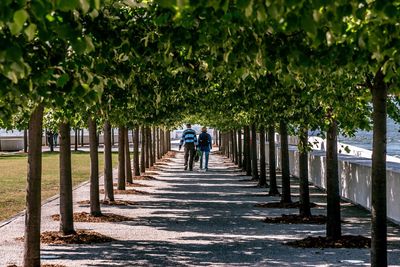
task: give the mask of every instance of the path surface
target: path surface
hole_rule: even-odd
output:
[[[309,235],[325,235],[324,225],[282,225],[266,224],[261,221],[264,217],[298,212],[295,210],[269,209],[254,208],[254,204],[279,199],[275,197],[267,197],[265,189],[256,188],[253,183],[241,181],[246,178],[229,160],[217,155],[211,155],[210,171],[206,173],[196,169],[192,172],[182,170],[183,154],[178,152],[176,158],[166,164],[159,165],[159,175],[154,175],[159,180],[135,181],[152,187],[136,188],[151,193],[150,195],[115,195],[120,199],[136,201],[138,205],[127,207],[114,207],[102,206],[102,211],[133,217],[133,221],[118,223],[75,223],[76,229],[91,229],[119,240],[111,243],[91,245],[42,245],[42,263],[62,264],[66,266],[369,266],[369,249],[300,249],[287,246],[283,242],[303,238]],[[24,216],[19,216],[8,224],[0,227],[0,266],[11,264],[21,265],[22,261],[23,242],[14,239],[23,236]],[[344,220],[353,224],[343,223],[343,233],[370,235],[369,216],[365,211],[345,203],[342,208]],[[399,228],[390,226],[389,231],[390,238],[389,249],[389,263],[393,266],[400,266],[400,235]],[[42,211],[43,215],[42,230],[58,230],[58,223],[51,220],[50,215],[58,213],[58,198],[44,205]],[[322,206],[313,210],[313,214],[325,214],[325,195],[312,187],[312,201]],[[87,183],[74,191],[74,202],[88,199],[89,187]],[[88,206],[75,204],[74,211],[89,211]],[[298,196],[297,184],[293,184],[293,195]]]

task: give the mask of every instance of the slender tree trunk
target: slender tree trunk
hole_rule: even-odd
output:
[[[73,219],[73,209],[72,186],[71,157],[70,134],[70,128],[69,123],[62,122],[59,127],[60,133],[60,198],[60,231],[64,234],[62,235],[67,235],[75,233]]]
[[[232,132],[233,137],[234,151],[234,160],[235,158],[234,162],[237,166],[238,164],[238,145],[237,136],[237,132],[238,131],[234,130]]]
[[[28,131],[26,128],[24,131],[24,153],[27,153],[28,151]]]
[[[341,217],[340,204],[339,185],[338,166],[337,143],[337,124],[334,120],[330,125],[327,134],[327,143],[326,160],[327,178],[326,176],[327,184],[327,222],[326,229],[327,237],[337,239],[341,237]]]
[[[252,180],[257,180],[259,179],[258,170],[257,150],[257,139],[256,126],[254,122],[251,126],[251,153],[252,171]]]
[[[129,129],[127,128],[125,128],[125,162],[126,182],[131,184],[133,183],[132,174],[132,169],[130,153],[129,142]]]
[[[146,143],[145,150],[145,164],[146,168],[149,168],[150,166],[150,136],[151,136],[149,132],[149,126],[145,127],[145,145]]]
[[[156,144],[157,148],[156,146],[157,159],[161,159],[161,155],[160,142],[160,130],[157,126],[156,131]]]
[[[170,130],[167,130],[167,139],[168,151],[171,151],[171,134]]]
[[[134,133],[133,144],[134,142],[134,175],[136,176],[140,176],[140,172],[139,157],[139,126],[135,126]]]
[[[149,165],[152,166],[154,165],[154,153],[153,149],[154,139],[151,137],[153,137],[152,132],[152,127],[148,127],[148,134],[149,146],[148,150],[149,148]]]
[[[384,74],[379,70],[374,79],[374,84],[371,90],[372,91],[373,105],[373,143],[372,166],[372,210],[371,214],[372,218],[371,249],[371,266],[374,267],[387,266],[387,211],[386,188],[386,144],[387,126],[386,122],[387,114],[387,86],[384,82]]]
[[[237,138],[238,136],[238,167],[241,168],[243,167],[242,154],[242,129],[240,128],[237,133],[238,134]]]
[[[73,130],[75,131],[74,142],[74,151],[78,151],[78,129],[76,128]]]
[[[265,131],[263,126],[261,126],[260,129],[259,133],[260,135],[260,177],[259,181],[258,186],[262,187],[266,187],[267,186],[266,175],[266,164],[265,145]]]
[[[81,145],[83,148],[84,144],[84,129],[82,129],[81,132]]]
[[[165,154],[164,141],[164,130],[162,129],[160,129],[160,149],[161,157]]]
[[[219,151],[221,151],[221,147],[222,139],[221,141],[222,136],[221,135],[221,131],[218,131],[218,143]]]
[[[99,171],[98,148],[98,143],[97,128],[96,121],[89,115],[88,124],[89,135],[90,155],[90,212],[92,216],[101,216],[101,212],[99,196]]]
[[[299,212],[301,216],[306,217],[311,217],[310,200],[309,190],[308,171],[308,132],[307,128],[305,128],[300,130],[300,134],[299,139],[300,140],[299,147],[300,149],[299,162],[300,178],[299,176],[300,188],[300,201]]]
[[[141,129],[141,149],[140,153],[141,157],[141,162],[140,167],[141,173],[145,173],[146,165],[146,155],[145,157],[146,151],[146,130],[145,126],[142,126]]]
[[[281,154],[282,176],[282,189],[281,202],[284,203],[290,203],[292,202],[291,198],[290,177],[289,156],[288,139],[287,126],[285,122],[281,121],[280,124],[281,149]]]
[[[156,146],[157,148],[156,132],[156,128],[154,125],[152,128],[152,148],[153,162],[153,166],[155,162],[156,164],[157,158],[157,150]]]
[[[114,146],[115,144],[115,133],[114,128],[111,128],[111,145]]]
[[[245,135],[246,141],[245,139],[245,144],[246,152],[245,150],[246,156],[246,174],[247,176],[251,176],[252,174],[252,170],[251,153],[250,131],[250,127],[249,126],[245,126],[245,130],[246,136]]]
[[[33,267],[40,266],[40,233],[41,211],[41,182],[42,160],[42,130],[43,110],[43,106],[39,105],[34,111],[30,117],[29,126],[29,136],[28,165],[26,195],[25,225],[24,244],[24,267]]]
[[[120,126],[118,132],[118,186],[118,190],[124,190],[126,189],[126,185],[125,180],[126,179],[125,174],[125,128],[124,126]]]
[[[275,137],[275,130],[273,125],[268,126],[268,131],[269,151],[269,187],[270,185],[269,191],[269,195],[279,195],[278,186],[277,188],[276,167],[276,158]]]
[[[104,126],[104,189],[105,193],[104,200],[113,201],[114,201],[113,180],[112,158],[112,151],[111,126],[109,122],[110,121],[105,121]]]

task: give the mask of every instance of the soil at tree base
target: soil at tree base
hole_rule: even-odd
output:
[[[109,213],[104,213],[103,212],[101,216],[92,216],[90,213],[84,212],[73,213],[73,218],[74,222],[92,222],[96,223],[107,222],[116,222],[131,221],[134,219],[132,218],[121,215]],[[60,220],[60,216],[59,214],[55,214],[51,216],[53,220],[58,221]]]
[[[371,239],[360,235],[354,236],[356,235],[343,235],[338,239],[334,239],[320,236],[316,237],[308,237],[304,239],[300,240],[292,241],[284,244],[295,247],[308,248],[371,248]]]

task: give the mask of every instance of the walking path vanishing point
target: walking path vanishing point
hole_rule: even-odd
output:
[[[183,171],[183,153],[177,153],[177,157],[159,167],[161,171],[155,176],[158,180],[135,181],[151,186],[138,189],[152,193],[148,195],[115,195],[119,199],[135,201],[138,205],[126,207],[118,207],[102,206],[102,211],[123,215],[134,218],[134,220],[120,223],[75,223],[76,229],[90,229],[117,239],[110,243],[86,245],[42,245],[42,264],[61,264],[67,266],[369,266],[369,249],[305,249],[289,247],[283,242],[303,238],[310,235],[325,235],[325,225],[299,225],[267,224],[261,221],[264,217],[298,212],[297,210],[267,209],[255,208],[253,204],[271,201],[278,201],[278,197],[267,197],[265,189],[256,188],[253,183],[240,181],[247,178],[228,160],[219,155],[210,155],[210,171],[206,173],[198,170],[198,163],[193,172]],[[23,242],[15,239],[23,236],[24,217],[20,216],[0,228],[0,266],[6,266],[10,264],[22,265]],[[370,235],[369,214],[365,211],[346,203],[342,207],[344,221],[353,223],[343,223],[343,234],[357,234]],[[400,231],[398,226],[389,226],[389,263],[393,266],[400,266]],[[59,224],[51,219],[50,215],[58,213],[58,198],[46,203],[42,209],[42,231],[58,230]],[[76,204],[77,201],[87,200],[89,195],[89,187],[87,183],[74,191],[75,212],[89,210],[88,206]],[[325,214],[325,194],[315,188],[311,188],[312,201],[322,206],[313,209],[313,214]],[[298,186],[293,179],[293,195],[298,197]]]

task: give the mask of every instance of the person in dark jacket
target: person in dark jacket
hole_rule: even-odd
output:
[[[193,165],[194,157],[196,150],[197,143],[197,139],[195,130],[191,129],[191,124],[187,124],[186,127],[188,128],[183,131],[181,141],[180,139],[179,151],[184,143],[184,153],[185,151],[184,160],[185,160],[184,165],[184,170],[188,170],[187,169],[189,165],[189,170],[192,171],[193,169]]]
[[[211,135],[207,133],[207,128],[205,127],[202,128],[202,133],[199,135],[198,140],[198,148],[201,152],[200,161],[200,169],[202,169],[203,165],[203,154],[205,159],[204,165],[204,168],[207,172],[208,168],[209,154],[212,148],[212,140]]]

